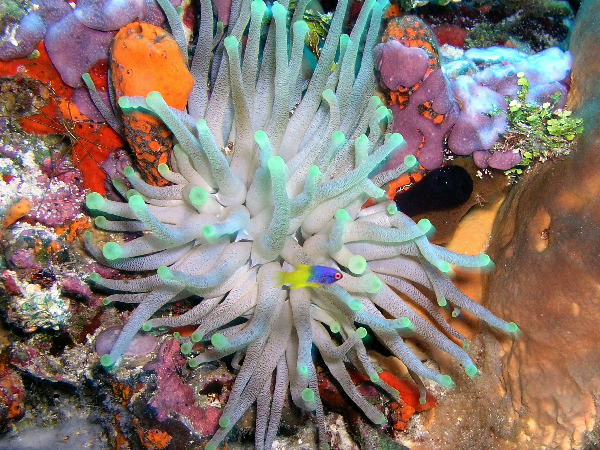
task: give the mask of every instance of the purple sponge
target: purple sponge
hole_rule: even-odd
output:
[[[382,88],[392,90],[413,88],[418,82],[420,86],[409,94],[408,105],[390,105],[394,120],[393,131],[402,134],[407,143],[406,149],[391,159],[386,165],[386,169],[393,168],[403,161],[404,157],[409,154],[415,155],[422,166],[430,171],[442,165],[444,154],[444,142],[446,135],[457,120],[459,112],[458,107],[452,96],[449,82],[441,70],[437,69],[426,75],[429,65],[427,52],[417,47],[408,47],[394,39],[375,46],[374,55]],[[429,117],[421,113],[426,109],[425,104],[429,105],[430,113]],[[436,121],[431,115],[436,116],[443,115],[443,121]]]
[[[147,8],[145,0],[107,0],[100,2],[96,0],[79,0],[76,9],[72,12],[82,24],[89,28],[101,31],[110,31],[117,30],[138,18],[144,18],[147,14]]]
[[[428,75],[417,90],[411,95],[408,105],[401,109],[396,105],[392,105],[391,109],[394,119],[393,131],[401,133],[407,142],[407,149],[398,157],[403,158],[408,154],[416,155],[420,164],[427,170],[432,170],[438,167],[443,163],[444,155],[444,142],[446,135],[452,128],[458,118],[459,110],[457,105],[452,96],[448,82],[441,70],[438,69]],[[437,124],[430,118],[421,114],[420,109],[422,105],[429,102],[434,113],[444,115],[443,121]]]
[[[37,43],[43,39],[49,26],[56,22],[71,12],[71,8],[68,3],[63,0],[46,0],[40,3],[39,8],[30,12],[22,18],[19,23],[13,25],[11,36],[0,41],[0,60],[6,61],[17,58],[28,56],[34,50]]]
[[[82,84],[81,76],[90,70],[93,65],[99,60],[107,58],[109,46],[116,32],[106,32],[88,28],[79,21],[75,14],[69,14],[49,29],[46,35],[45,44],[49,56],[64,82],[69,86],[76,87]]]
[[[476,151],[490,149],[498,139],[500,135],[506,131],[508,125],[506,117],[501,111],[506,111],[508,106],[502,95],[484,86],[478,85],[471,76],[461,75],[454,80],[453,88],[454,96],[461,105],[461,114],[448,140],[448,144],[453,153],[460,155],[469,155]]]
[[[412,87],[422,80],[429,65],[427,52],[419,47],[408,47],[395,40],[390,40],[386,42],[378,45],[374,48],[374,55],[381,84],[384,88],[394,91],[402,87],[407,88]],[[400,70],[399,63],[403,61],[411,63],[404,64]]]

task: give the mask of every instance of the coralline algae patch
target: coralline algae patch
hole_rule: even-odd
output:
[[[71,310],[70,301],[61,295],[58,281],[54,283],[48,288],[44,288],[40,285],[20,281],[15,271],[6,271],[2,274],[2,278],[10,277],[15,284],[15,287],[20,291],[21,295],[11,295],[7,309],[7,320],[15,324],[24,331],[28,333],[35,331],[40,328],[58,330],[65,328],[68,324],[71,316]]]
[[[72,220],[83,213],[82,203],[85,196],[79,171],[68,167],[52,170],[53,163],[52,158],[43,157],[55,151],[45,141],[35,138],[19,135],[10,135],[14,142],[0,146],[0,214],[2,220],[12,213],[11,209],[22,199],[27,199],[31,204],[30,212],[24,218],[47,226],[56,227]]]

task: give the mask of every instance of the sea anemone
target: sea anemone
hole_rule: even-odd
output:
[[[434,345],[456,358],[471,377],[478,371],[457,340],[467,349],[467,340],[447,323],[437,307],[467,310],[496,329],[516,333],[516,325],[501,320],[457,290],[448,277],[451,266],[488,267],[491,263],[487,255],[462,256],[430,243],[426,237],[434,229],[426,219],[416,223],[387,201],[381,186],[416,166],[415,157],[407,156],[401,166],[381,173],[380,166],[406,145],[400,134],[389,134],[392,116],[374,93],[373,54],[386,1],[366,0],[350,36],[342,34],[348,0],[339,1],[316,67],[308,80],[302,78],[304,42],[308,27],[302,19],[307,0],[299,1],[292,15],[284,1],[268,8],[262,0],[233,2],[230,22],[224,37],[214,23],[210,0],[202,0],[199,36],[191,68],[196,83],[186,113],[169,107],[157,91],[144,97],[122,97],[118,103],[125,113],[141,108],[158,116],[176,136],[170,170],[164,163],[158,170],[172,185],[160,187],[148,185],[130,167],[124,172],[133,189],[127,190],[121,179],[113,182],[128,203],[110,201],[93,192],[87,198],[87,208],[100,215],[95,221],[97,228],[142,235],[125,243],[108,242],[100,253],[87,233],[85,246],[103,264],[126,272],[157,270],[155,275],[118,282],[93,273],[90,279],[100,288],[118,292],[105,298],[105,304],[120,302],[137,304],[109,353],[100,359],[107,369],[116,364],[138,331],[196,325],[196,331],[180,345],[192,368],[233,354],[232,366],[239,370],[216,432],[206,448],[215,449],[248,408],[257,402],[256,448],[271,448],[288,392],[296,406],[316,413],[321,445],[326,446],[325,426],[312,350],[314,344],[325,365],[346,393],[373,423],[385,423],[385,416],[360,395],[349,376],[347,364],[366,375],[377,386],[394,398],[399,393],[380,379],[362,341],[368,331],[404,363],[426,399],[422,378],[451,386],[452,379],[423,365],[403,341],[410,336]],[[340,281],[323,287],[292,289],[277,284],[278,271],[290,271],[297,264],[330,266],[344,273]],[[180,316],[153,317],[165,304],[184,299],[196,301],[192,308]],[[416,312],[405,300],[422,306],[435,326]],[[175,9],[167,13],[174,33],[179,33]],[[194,356],[193,344],[204,341],[207,350]],[[380,202],[362,209],[369,197]],[[434,302],[422,293],[425,289],[435,294]]]

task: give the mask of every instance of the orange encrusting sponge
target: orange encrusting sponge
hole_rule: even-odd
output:
[[[32,206],[29,200],[25,198],[21,198],[10,207],[8,208],[3,217],[0,226],[0,231],[6,228],[29,213]]]
[[[120,29],[113,42],[111,50],[111,66],[112,78],[117,100],[122,96],[144,96],[154,91],[160,92],[168,105],[181,110],[185,109],[194,81],[186,65],[186,58],[174,39],[169,33],[159,27],[144,22],[133,22]],[[124,115],[125,131],[126,138],[136,157],[137,167],[145,181],[154,185],[164,185],[168,182],[162,178],[157,169],[159,164],[163,163],[167,164],[172,147],[172,134],[159,119],[148,113],[138,111]]]

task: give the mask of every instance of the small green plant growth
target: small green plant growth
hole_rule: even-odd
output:
[[[536,161],[544,162],[549,158],[570,153],[576,136],[583,132],[582,119],[573,118],[570,110],[555,108],[562,96],[559,92],[552,97],[552,103],[547,102],[540,105],[527,103],[526,98],[529,91],[530,83],[521,71],[517,75],[520,88],[515,99],[505,98],[509,103],[509,108],[507,114],[509,129],[493,147],[491,151],[518,151],[522,158],[519,165],[506,171],[505,174],[513,178],[520,175]]]

